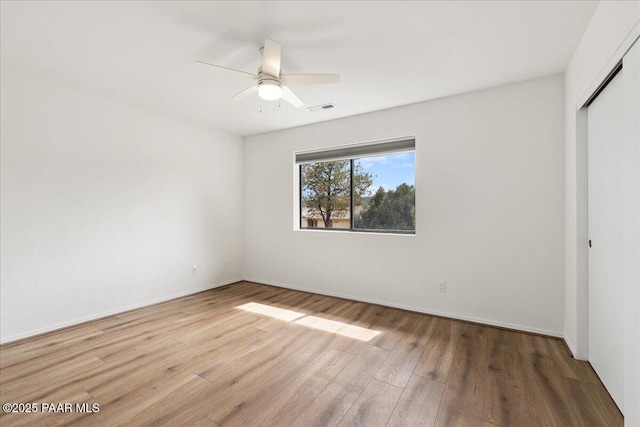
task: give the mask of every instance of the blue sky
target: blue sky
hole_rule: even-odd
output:
[[[372,188],[375,192],[381,185],[386,190],[394,190],[399,184],[406,183],[410,185],[415,185],[415,152],[406,152],[382,156],[366,157],[355,160],[363,165],[364,171],[371,173],[375,177]]]

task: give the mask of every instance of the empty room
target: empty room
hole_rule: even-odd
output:
[[[479,426],[640,426],[640,42],[640,1],[0,1],[0,223],[0,425],[5,426]]]

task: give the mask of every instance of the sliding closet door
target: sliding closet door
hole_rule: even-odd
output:
[[[624,414],[625,366],[625,317],[632,314],[627,312],[629,305],[625,300],[633,286],[637,286],[638,256],[638,225],[640,221],[638,206],[638,127],[637,106],[639,100],[637,81],[639,72],[637,59],[639,47],[637,43],[623,60],[621,69],[588,108],[588,204],[589,214],[588,221],[590,245],[589,252],[589,286],[588,290],[589,306],[589,361]]]

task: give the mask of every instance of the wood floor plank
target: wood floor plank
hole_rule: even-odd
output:
[[[435,318],[434,332],[431,338],[426,345],[425,349],[421,358],[415,368],[414,374],[437,381],[446,382],[460,336],[463,323],[440,318]]]
[[[397,405],[386,426],[392,427],[415,426],[433,426],[435,422],[437,413],[445,387],[443,383],[415,375],[413,375],[405,387]]]
[[[12,343],[2,345],[2,357],[0,360],[0,369],[7,368],[16,363],[23,363],[27,360],[33,360],[37,358],[44,357],[56,352],[73,347],[79,342],[100,336],[103,332],[90,325],[85,325],[60,332],[56,331],[49,334],[38,336],[32,339],[22,341],[18,344]]]
[[[374,377],[376,379],[398,387],[404,388],[412,375],[417,364],[422,355],[435,327],[435,323],[432,318],[421,316],[414,323],[412,328],[408,330],[385,362],[378,371]]]
[[[159,351],[164,351],[175,348],[187,348],[184,344],[171,339],[162,339],[159,335],[157,337],[150,339],[139,340],[126,346],[120,346],[118,345],[97,351],[95,355],[108,364],[113,366],[125,362],[135,360],[145,355],[153,354]]]
[[[169,335],[176,340],[185,344],[196,345],[200,345],[204,342],[211,340],[216,340],[228,333],[241,329],[249,325],[253,326],[260,320],[260,316],[240,310],[228,311],[225,315],[211,316],[187,325],[180,325],[179,329]]]
[[[233,382],[223,389],[216,390],[210,397],[219,402],[212,411],[208,413],[207,417],[222,425],[235,425],[252,424],[260,415],[263,408],[290,383],[292,378],[296,378],[305,374],[317,361],[322,359],[329,337],[318,333],[315,338],[307,341],[299,339],[295,339],[281,352],[260,363],[260,368],[253,370],[249,375],[233,377]],[[291,357],[291,353],[295,353],[295,357]]]
[[[195,375],[176,371],[166,371],[162,374],[147,375],[147,381],[140,381],[135,385],[129,388],[123,386],[109,397],[96,397],[101,407],[99,413],[83,414],[66,425],[72,426],[101,425],[123,426],[134,425],[141,425],[138,417],[138,424],[133,424],[131,420],[143,413],[148,414],[148,419],[156,416],[157,412],[175,409],[174,405],[170,403],[172,398],[177,398],[188,389],[192,387],[200,391],[202,384],[210,386],[207,381]],[[160,402],[166,403],[165,407],[160,407]]]
[[[271,337],[264,331],[250,327],[244,328],[225,333],[224,335],[209,338],[200,343],[196,343],[188,346],[190,357],[175,364],[176,369],[197,374],[221,368],[223,366],[236,360],[244,354],[255,351],[263,346],[267,345]]]
[[[366,346],[336,377],[311,403],[292,423],[293,426],[324,426],[337,424],[343,417],[357,399],[377,370],[388,356],[389,351],[373,346]]]
[[[486,367],[485,388],[483,408],[484,421],[500,426],[531,426],[531,421],[526,396],[525,382],[523,370],[522,356],[517,348],[516,338],[514,332],[498,329],[491,329],[489,333],[488,348],[488,358]]]
[[[11,381],[2,381],[2,397],[10,402],[29,402],[40,401],[47,396],[56,392],[60,389],[74,383],[94,371],[103,367],[105,363],[97,357],[91,356],[75,358],[47,370],[21,376]]]
[[[572,418],[569,409],[570,397],[563,381],[554,364],[553,360],[533,354],[522,354],[527,392],[527,402],[531,419],[531,424],[535,426],[565,426],[572,425]]]
[[[269,340],[261,342],[257,345],[246,348],[245,352],[236,358],[221,365],[210,366],[205,370],[201,370],[198,375],[213,382],[226,385],[227,389],[248,383],[277,364],[281,356],[286,355],[290,352],[299,351],[308,343],[303,337],[318,337],[301,328],[290,325],[290,327],[278,334],[278,340]]]
[[[96,328],[103,332],[108,331],[128,330],[141,325],[143,329],[147,326],[157,327],[158,324],[164,324],[168,313],[172,315],[177,313],[173,310],[163,309],[155,306],[153,311],[149,311],[149,309],[142,309],[140,315],[135,315],[138,313],[126,313],[121,315],[117,315],[96,321]],[[185,313],[178,313],[182,317]]]
[[[621,426],[624,419],[589,364],[571,358],[560,339],[504,330],[375,305],[246,282],[241,282],[0,346],[0,401],[17,402],[99,404],[99,412],[77,412],[22,414],[0,413],[0,425],[86,426],[173,425],[222,427],[235,426],[269,426],[360,425],[375,426],[466,425],[487,427],[526,426]],[[281,318],[284,309],[297,315]],[[247,303],[262,310],[245,310]]]
[[[188,350],[185,346],[170,339],[160,340],[160,345],[153,350],[145,353],[135,352],[106,364],[82,377],[79,382],[86,391],[102,401],[115,399],[122,394],[123,384],[126,384],[126,389],[131,389],[143,386],[156,377],[160,377],[177,370],[174,366],[189,357]]]
[[[485,341],[476,339],[478,335],[483,333],[483,326],[464,324],[462,330],[449,375],[436,420],[435,426],[470,425],[477,425],[481,424],[483,405],[487,348]]]
[[[261,386],[252,385],[250,390],[238,390],[242,395],[241,404],[232,407],[218,408],[207,416],[222,425],[286,425],[299,414],[322,390],[353,357],[350,353],[342,352],[332,349],[323,350],[317,347],[310,351],[306,357],[300,357],[297,364],[270,370],[268,374],[259,379]],[[327,375],[320,376],[316,375],[318,369],[328,369]],[[297,391],[304,385],[311,386],[302,395]],[[285,399],[286,396],[295,396],[299,400],[291,402]],[[282,416],[282,410],[285,405],[289,412],[286,417]],[[277,414],[281,415],[276,422],[272,417]],[[228,398],[225,390],[224,397]],[[271,411],[264,410],[271,407]],[[285,423],[285,418],[289,421]]]
[[[368,343],[387,350],[394,350],[405,334],[408,329],[410,329],[415,318],[413,315],[418,313],[409,313],[404,311],[386,307],[383,307],[381,314],[376,320],[376,324],[371,327],[382,332]]]
[[[215,389],[215,385],[199,377],[195,376],[191,381],[187,382],[179,388],[175,388],[172,393],[163,397],[136,414],[127,421],[127,425],[144,426],[176,425],[177,426],[190,426],[196,422],[202,420],[206,413],[216,406],[217,402],[209,398],[210,392]]]
[[[304,373],[298,377],[294,378],[275,395],[261,411],[259,419],[254,420],[258,425],[276,427],[290,424],[324,389],[336,376],[355,357],[353,354],[333,349],[328,349],[322,358],[317,361]]]
[[[542,336],[524,333],[517,333],[516,335],[518,348],[521,353],[528,355],[532,355],[540,357],[551,358],[551,351],[548,342],[550,339]]]
[[[568,403],[574,425],[589,426],[623,427],[624,419],[607,391],[603,385],[578,380],[568,379],[567,382],[569,395],[573,397]]]
[[[338,425],[343,427],[354,426],[368,427],[371,426],[385,426],[399,399],[402,393],[403,389],[384,382],[372,379]]]
[[[57,350],[47,353],[46,356],[34,356],[31,354],[25,354],[22,359],[15,359],[12,363],[8,363],[2,369],[2,379],[4,385],[31,376],[47,372],[54,368],[58,367],[62,364],[69,363],[73,364],[73,360],[81,358],[86,355],[80,354],[76,354],[65,348],[58,348]],[[87,356],[92,358],[92,355]]]

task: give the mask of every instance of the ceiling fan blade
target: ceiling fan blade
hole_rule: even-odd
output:
[[[225,72],[256,80],[259,78],[258,75],[238,70],[228,68],[208,63],[201,61],[194,61],[198,64],[209,66],[219,70]]]
[[[280,76],[282,83],[288,86],[296,86],[318,84],[324,84],[339,83],[340,79],[340,76],[336,74],[288,74]]]
[[[231,101],[236,101],[241,99],[245,97],[258,91],[258,85],[256,84],[257,85],[253,85],[237,94],[230,98]]]
[[[304,106],[304,104],[302,100],[292,91],[288,87],[284,86],[282,86],[282,99],[283,99],[287,102],[293,106],[297,108]]]
[[[280,43],[266,38],[263,50],[262,72],[271,76],[278,77],[280,76],[281,52],[281,48]]]

